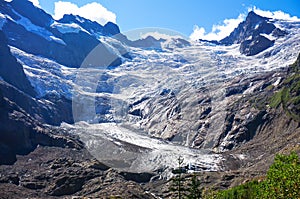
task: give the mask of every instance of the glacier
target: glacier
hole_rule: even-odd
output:
[[[32,55],[14,47],[10,46],[12,53],[23,66],[26,74],[41,98],[49,93],[63,96],[73,100],[73,107],[75,124],[62,123],[60,127],[80,136],[91,153],[99,160],[111,166],[136,172],[149,171],[154,171],[176,167],[176,160],[180,154],[184,159],[186,164],[194,164],[205,170],[212,171],[223,170],[224,157],[212,149],[212,145],[221,130],[225,115],[225,111],[228,101],[223,90],[225,84],[239,75],[252,76],[262,72],[278,70],[288,67],[297,57],[300,45],[300,22],[287,22],[283,20],[279,20],[274,23],[289,32],[285,37],[277,39],[274,45],[266,50],[254,56],[244,56],[239,51],[239,45],[235,44],[227,46],[217,45],[207,42],[191,42],[191,46],[164,48],[164,46],[171,46],[166,43],[161,49],[146,49],[130,47],[113,38],[98,38],[102,43],[106,45],[111,52],[120,53],[116,46],[126,49],[133,59],[124,59],[121,66],[111,69],[100,67],[91,67],[69,68],[41,56]],[[206,95],[212,98],[211,109],[212,116],[203,149],[195,149],[194,139],[195,135],[193,123],[198,119],[188,111],[199,95]],[[183,136],[176,138],[172,141],[168,141],[171,131],[184,131]],[[184,110],[182,115],[177,115],[176,106],[177,101],[182,101]],[[78,27],[69,26],[61,27],[57,25],[63,31],[78,31]],[[160,134],[161,123],[170,123],[163,128],[170,128],[173,124],[175,128],[167,130]],[[250,93],[253,87],[246,90],[244,94]],[[179,118],[175,117],[180,117],[180,125],[175,124]],[[198,93],[202,88],[206,91]],[[174,106],[172,110],[167,107]],[[151,115],[151,121],[147,116]]]

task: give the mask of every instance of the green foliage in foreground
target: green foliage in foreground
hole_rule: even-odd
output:
[[[289,155],[276,155],[274,162],[267,173],[266,179],[260,182],[255,180],[227,190],[219,191],[213,191],[209,193],[203,194],[205,199],[296,199],[300,198],[300,163],[298,155],[294,151]]]

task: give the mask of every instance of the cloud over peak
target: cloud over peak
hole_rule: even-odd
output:
[[[225,19],[221,24],[213,25],[212,30],[212,31],[207,33],[205,29],[202,27],[197,26],[199,25],[195,25],[193,29],[193,33],[190,35],[190,39],[194,41],[201,39],[208,40],[216,40],[218,41],[224,38],[230,34],[238,25],[240,23],[245,19],[246,15],[245,14],[241,14],[235,19]],[[289,14],[285,13],[282,11],[268,11],[262,10],[254,6],[250,8],[248,8],[248,12],[253,11],[257,14],[261,16],[262,16],[275,19],[287,20],[296,21],[300,21],[300,19],[295,16],[290,16]]]
[[[55,2],[54,15],[54,19],[58,19],[57,20],[62,18],[64,14],[69,14],[78,15],[85,18],[95,21],[104,26],[107,22],[111,22],[116,23],[116,15],[100,4],[96,2],[93,2],[85,5],[81,7],[79,7],[75,4],[70,2],[62,1],[57,1],[59,2]]]
[[[286,13],[284,13],[284,12],[280,10],[278,11],[274,11],[274,12],[262,10],[254,6],[250,8],[248,8],[248,12],[253,11],[257,14],[261,16],[275,19],[287,20],[296,21],[300,21],[300,19],[298,17],[294,16],[290,16],[290,14]]]
[[[230,34],[239,24],[241,22],[245,19],[245,15],[244,14],[240,14],[237,19],[225,19],[221,24],[213,25],[212,30],[212,31],[208,33],[207,34],[205,29],[196,25],[194,27],[193,32],[190,36],[190,39],[193,40],[205,39],[206,40],[220,40],[224,38]]]

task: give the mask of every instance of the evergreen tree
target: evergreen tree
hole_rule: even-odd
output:
[[[178,168],[174,170],[173,171],[174,174],[176,174],[174,178],[171,180],[173,181],[171,187],[171,191],[175,192],[176,195],[178,199],[182,199],[184,197],[186,189],[185,190],[184,183],[185,180],[182,174],[185,173],[185,168],[183,168],[183,162],[184,160],[180,155],[177,160],[178,160]]]
[[[200,184],[201,184],[200,180],[199,180],[197,175],[194,173],[189,184],[188,185],[188,191],[189,193],[187,197],[189,199],[200,199],[201,197],[202,189],[200,189]]]

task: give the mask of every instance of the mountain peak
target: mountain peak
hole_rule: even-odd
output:
[[[84,23],[97,24],[97,23],[90,20],[84,18],[78,15],[68,14],[64,14],[62,18],[58,20],[58,22],[63,23],[71,23],[69,22],[74,23],[72,22],[76,23],[80,23],[82,24]]]
[[[261,16],[257,14],[253,11],[250,11],[247,16],[245,21],[248,22],[256,23],[264,20],[268,20],[269,18]]]
[[[53,21],[53,20],[52,16],[48,14],[43,10],[42,9],[35,6],[34,5],[33,3],[27,0],[17,1],[15,0],[10,2],[11,5],[14,10],[21,15],[27,18],[34,24],[38,26],[45,27],[50,25]]]
[[[66,14],[57,22],[67,24],[71,23],[75,23],[82,27],[82,28],[86,30],[92,34],[94,33],[102,35],[111,36],[115,35],[120,33],[120,29],[119,29],[118,25],[115,24],[111,22],[108,22],[103,26],[95,21],[93,21],[89,19],[87,19],[78,15],[69,14]]]
[[[119,28],[115,23],[111,22],[107,22],[104,26],[105,29],[107,33],[109,33],[111,35],[115,35],[120,33],[120,29]]]
[[[277,38],[283,36],[287,34],[286,32],[276,27],[270,19],[271,18],[264,17],[257,14],[253,11],[250,11],[247,16],[245,20],[238,25],[231,34],[220,41],[221,44],[229,45],[234,44],[240,44],[240,51],[241,53],[249,56],[257,54],[263,51],[272,46]]]

